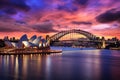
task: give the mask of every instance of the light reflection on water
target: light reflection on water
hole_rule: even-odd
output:
[[[44,55],[36,54],[38,55],[1,55],[0,58],[0,80],[116,80],[120,79],[120,51],[108,50],[80,50],[78,51],[63,51],[61,55],[61,53],[56,54]]]

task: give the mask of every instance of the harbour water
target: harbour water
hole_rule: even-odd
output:
[[[51,49],[58,50],[63,50],[63,52],[61,53],[52,54],[48,55],[42,55],[38,54],[30,55],[0,55],[0,80],[120,80],[120,51],[118,50],[107,50],[101,49],[103,50],[89,48],[89,49],[71,48],[56,47],[52,47]]]

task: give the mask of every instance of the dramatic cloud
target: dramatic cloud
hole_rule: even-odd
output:
[[[24,26],[17,25],[16,26],[14,25],[15,24],[11,25],[8,23],[9,24],[5,23],[7,24],[0,23],[1,24],[3,25],[0,25],[0,32],[26,32],[33,31],[31,29]],[[17,26],[18,26],[19,27],[15,27]]]
[[[78,8],[74,6],[64,5],[58,5],[57,8],[59,10],[63,10],[69,12],[74,12],[78,11]]]
[[[17,22],[16,20],[16,24],[26,25],[27,23],[23,21],[18,20]]]
[[[75,3],[79,5],[86,5],[87,4],[89,0],[74,0],[74,4]]]
[[[9,14],[13,14],[17,13],[17,10],[26,11],[30,10],[30,8],[25,2],[25,0],[0,0],[0,9]]]
[[[111,26],[107,24],[102,24],[98,25],[92,26],[92,29],[97,30],[103,30],[111,28]]]
[[[55,33],[59,31],[70,29],[77,29],[86,30],[91,32],[94,34],[108,36],[107,33],[106,31],[105,34],[103,32],[97,34],[97,31],[102,31],[106,29],[107,29],[108,33],[112,31],[112,36],[116,35],[114,36],[120,37],[115,33],[114,35],[114,32],[120,33],[120,32],[116,31],[120,29],[120,0],[0,0],[0,32],[5,33],[10,32],[16,32],[20,33],[29,32],[32,34],[34,32],[38,34],[43,34],[48,33],[50,34]],[[13,35],[12,33],[10,34]]]
[[[12,15],[17,14],[17,11],[16,10],[12,8],[7,8],[9,9],[4,9],[3,11],[8,14]]]
[[[43,22],[45,23],[33,25],[32,27],[35,31],[39,32],[44,33],[57,32],[57,30],[53,29],[53,24],[49,22]]]
[[[87,25],[92,25],[92,23],[90,22],[83,22],[75,21],[70,22],[73,24],[80,25],[82,24]]]
[[[118,11],[115,9],[111,9],[113,10],[109,10],[102,14],[101,14],[98,16],[96,18],[98,22],[105,23],[116,21],[120,21],[120,10]]]

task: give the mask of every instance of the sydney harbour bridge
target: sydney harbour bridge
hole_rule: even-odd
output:
[[[115,43],[117,41],[108,41],[103,38],[104,39],[101,39],[95,35],[89,32],[81,30],[75,29],[71,29],[73,30],[67,30],[59,32],[58,33],[53,35],[54,36],[49,37],[48,40],[49,40],[51,45],[54,46],[74,46],[89,47],[103,48],[107,47],[105,46],[111,43]],[[88,39],[84,40],[74,40],[64,41],[60,41],[61,38],[69,34],[71,34],[72,33],[76,33],[80,35],[83,35]],[[76,35],[71,35],[74,36]]]
[[[106,40],[103,38],[98,37],[95,35],[89,32],[78,29],[73,29],[71,30],[67,30],[59,32],[53,35],[54,36],[46,37],[46,38],[49,42],[51,46],[70,46],[85,47],[91,47],[100,48],[104,48],[108,45],[112,43],[113,44],[114,42],[114,44],[118,41],[110,41]],[[81,40],[81,39],[76,40],[62,41],[60,39],[65,36],[69,34],[71,34],[72,33],[76,33],[76,34],[85,36],[86,38]],[[75,35],[72,35],[73,38]]]
[[[73,29],[74,30],[70,30],[62,31],[50,37],[50,38],[52,41],[56,41],[63,37],[64,36],[71,33],[76,33],[81,34],[85,36],[89,39],[91,40],[96,38],[96,36],[91,33],[90,33],[86,31]]]

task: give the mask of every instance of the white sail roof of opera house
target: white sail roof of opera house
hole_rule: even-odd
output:
[[[39,44],[41,40],[42,37],[40,35],[39,37],[35,39],[32,43],[37,46],[39,46]]]
[[[26,34],[25,34],[20,38],[19,42],[26,41],[28,41],[28,39]]]
[[[18,48],[18,43],[12,42],[11,42],[13,46],[14,47]]]
[[[21,42],[23,43],[25,47],[34,47],[35,45],[30,42],[26,41]]]
[[[37,37],[38,36],[34,35],[29,39],[29,42],[33,42]]]
[[[10,43],[14,46],[12,47],[18,48],[22,48],[22,41],[28,41],[27,35],[25,33],[20,39],[18,42],[19,43],[12,42]]]

